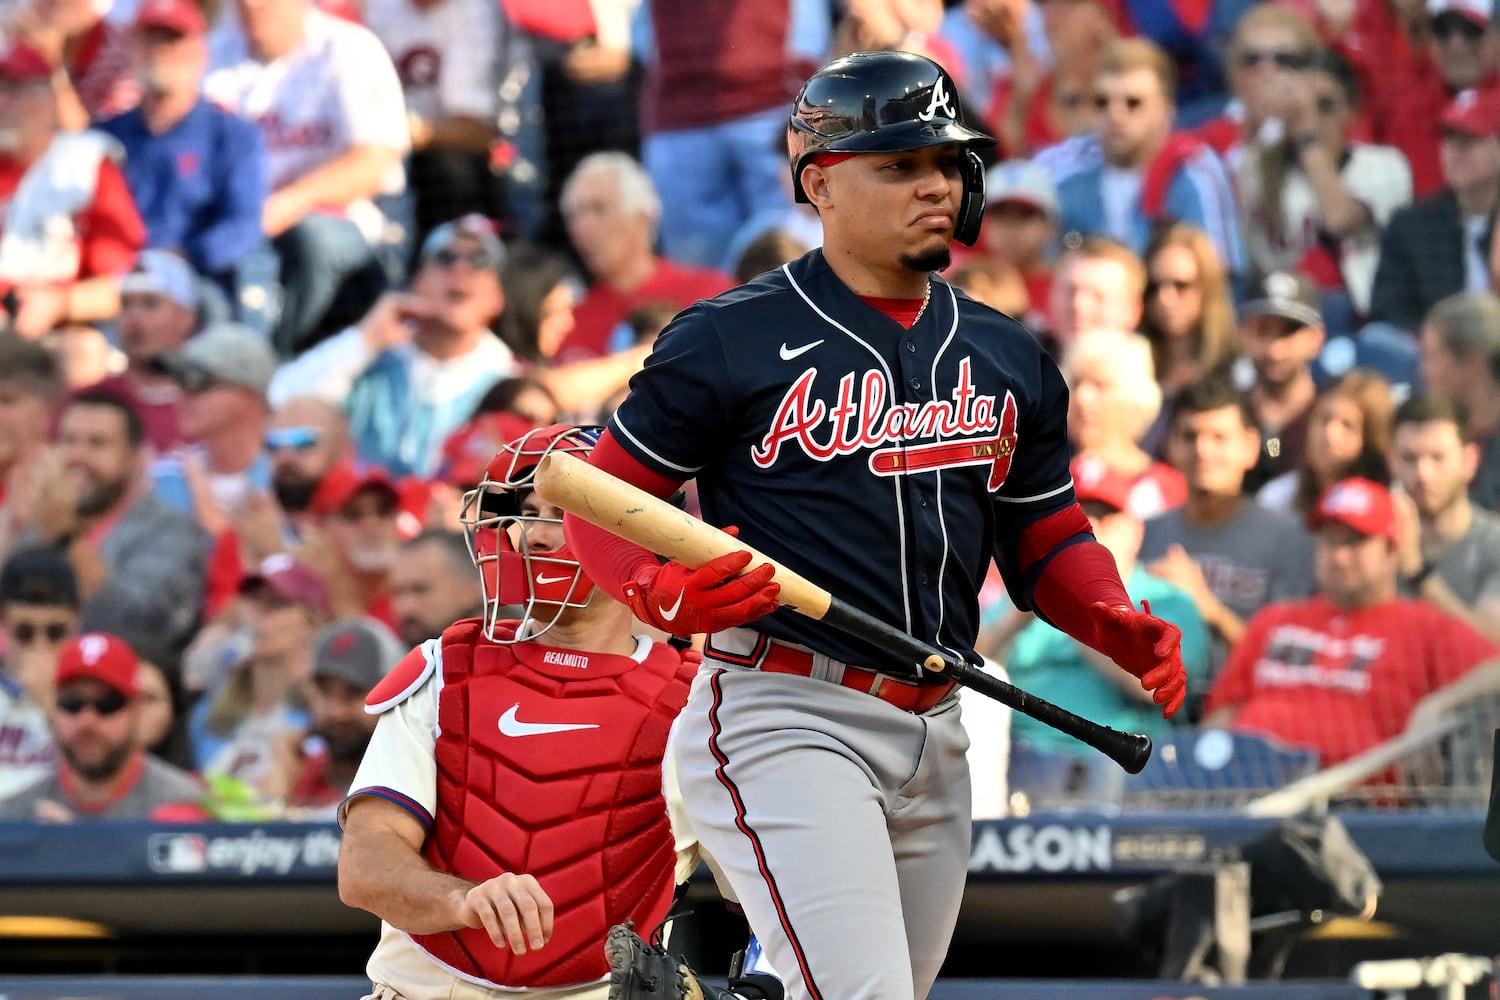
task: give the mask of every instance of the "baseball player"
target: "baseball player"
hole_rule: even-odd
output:
[[[696,860],[688,850],[679,864],[666,808],[661,767],[670,724],[684,702],[697,658],[632,633],[631,611],[597,590],[562,542],[560,514],[532,492],[535,464],[554,451],[587,455],[591,433],[556,424],[530,432],[498,452],[477,488],[466,494],[463,521],[482,584],[484,615],[458,622],[410,653],[368,696],[366,709],[382,715],[340,814],[344,835],[338,874],[341,898],[382,917],[382,936],[368,964],[373,1000],[457,1000],[525,996],[550,1000],[601,1000],[609,993],[604,943],[611,925],[629,920],[648,930],[664,918],[678,880],[685,880]],[[522,621],[497,621],[502,606],[520,604],[526,611]]]
[[[973,244],[983,212],[983,169],[975,150],[995,141],[965,124],[953,78],[937,64],[912,53],[856,53],[823,67],[806,82],[792,109],[788,139],[795,195],[816,207],[825,230],[825,247],[682,313],[668,326],[591,456],[590,463],[663,498],[695,476],[704,517],[863,610],[977,666],[978,591],[993,557],[1014,600],[1136,675],[1168,717],[1181,706],[1186,688],[1176,627],[1132,607],[1108,550],[1096,542],[1073,496],[1066,439],[1067,391],[1056,367],[1019,323],[960,294],[932,273],[948,266],[950,240]],[[667,561],[575,518],[563,518],[568,544],[592,578],[646,621],[674,634],[707,633],[704,661],[673,732],[672,755],[685,809],[725,891],[737,898],[790,998],[926,997],[944,959],[959,908],[970,849],[970,786],[958,701],[951,684],[888,652],[779,607],[772,566],[748,567],[748,552],[721,557],[696,570]]]

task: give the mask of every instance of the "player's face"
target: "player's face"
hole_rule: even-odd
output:
[[[1462,442],[1455,426],[1446,420],[1402,424],[1395,431],[1390,456],[1390,464],[1393,475],[1424,517],[1434,517],[1448,510],[1463,497],[1477,470],[1478,450],[1476,446]]]
[[[1258,460],[1259,436],[1256,430],[1244,427],[1237,407],[1225,407],[1220,409],[1180,415],[1174,420],[1168,441],[1169,463],[1183,473],[1191,492],[1211,496],[1230,496],[1240,494],[1245,476]]]
[[[122,294],[118,325],[122,350],[133,361],[139,363],[148,361],[180,347],[193,331],[196,324],[196,316],[193,311],[160,294],[144,292]]]
[[[92,405],[74,405],[65,410],[59,423],[57,441],[80,512],[86,515],[96,515],[111,509],[128,491],[134,483],[140,468],[139,456],[127,439],[124,416],[112,407]]]
[[[1274,316],[1261,315],[1248,318],[1241,326],[1241,341],[1254,367],[1259,383],[1270,388],[1283,387],[1307,372],[1323,345],[1324,336],[1321,328],[1306,326],[1296,321]]]
[[[1170,245],[1158,252],[1149,264],[1146,309],[1155,327],[1167,336],[1176,338],[1190,336],[1202,319],[1204,298],[1198,261],[1191,251],[1182,246]]]
[[[53,730],[61,755],[78,774],[91,781],[106,781],[118,775],[136,748],[139,728],[137,704],[102,682],[92,678],[78,678],[59,687],[51,714]]]
[[[28,448],[46,439],[49,410],[44,400],[39,396],[15,384],[0,380],[0,470],[8,470]]]
[[[1377,536],[1366,536],[1343,524],[1329,523],[1318,530],[1315,543],[1315,573],[1320,592],[1337,606],[1350,609],[1367,607],[1394,595],[1399,558],[1395,547],[1388,539]]]
[[[879,269],[898,266],[907,270],[924,272],[946,268],[951,258],[949,250],[963,187],[959,167],[963,151],[959,144],[945,144],[912,150],[858,155],[826,169],[825,201],[818,206],[835,247]]]
[[[1070,255],[1055,275],[1049,295],[1049,309],[1057,338],[1065,345],[1075,339],[1078,334],[1092,329],[1133,330],[1138,324],[1142,304],[1132,288],[1129,272],[1123,263],[1109,258]]]
[[[1363,414],[1357,402],[1348,396],[1332,395],[1321,398],[1315,405],[1309,426],[1306,444],[1307,459],[1313,468],[1330,482],[1344,476],[1340,473],[1358,458],[1364,445],[1363,432]]]
[[[561,525],[562,509],[543,499],[533,490],[521,503],[521,512],[524,517],[539,519],[520,523],[514,527],[518,534],[514,537],[517,549],[532,555],[547,555],[562,547],[564,543]]]
[[[1170,130],[1172,109],[1156,75],[1144,68],[1117,74],[1101,75],[1096,84],[1094,100],[1098,119],[1097,128],[1104,156],[1112,164],[1124,167],[1138,167]]]

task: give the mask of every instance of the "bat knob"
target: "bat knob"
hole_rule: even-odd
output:
[[[948,666],[945,660],[939,655],[934,654],[927,657],[923,664],[924,669],[931,672],[939,673],[945,670]]]

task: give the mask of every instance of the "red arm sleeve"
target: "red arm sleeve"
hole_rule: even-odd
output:
[[[137,254],[146,243],[146,231],[120,169],[114,162],[105,159],[101,164],[94,201],[80,217],[82,241],[79,279],[109,275],[122,275],[130,270]]]
[[[569,548],[589,576],[613,598],[624,603],[623,586],[645,565],[658,563],[656,554],[571,514],[565,514],[563,522],[564,535]],[[620,446],[607,428],[590,454],[589,464],[660,498],[670,497],[681,487],[682,481],[669,479],[644,466]]]
[[[1024,575],[1040,568],[1032,586],[1032,602],[1035,609],[1056,628],[1092,648],[1098,649],[1089,609],[1094,603],[1102,602],[1112,606],[1134,607],[1121,581],[1115,561],[1109,550],[1095,540],[1086,517],[1078,505],[1074,504],[1025,528],[1019,539],[1020,569]]]

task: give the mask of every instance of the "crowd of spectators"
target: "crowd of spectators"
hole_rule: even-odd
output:
[[[999,138],[979,245],[955,248],[951,283],[1024,321],[1067,376],[1077,495],[1135,597],[1181,627],[1193,694],[1184,724],[1238,727],[1341,760],[1397,733],[1425,698],[1500,651],[1500,120],[1500,34],[1494,0],[792,0],[784,4],[661,0],[14,0],[0,14],[0,814],[12,816],[330,815],[371,728],[358,703],[400,653],[474,610],[478,588],[456,514],[496,448],[533,425],[606,419],[674,312],[820,245],[817,214],[793,201],[783,135],[794,86],[834,53],[900,47],[935,57],[956,76],[967,113]],[[1008,603],[992,580],[980,648],[1029,689],[1119,728],[1159,732],[1163,725],[1109,664]],[[1086,794],[1101,777],[1084,750],[1016,719],[1011,780]]]

